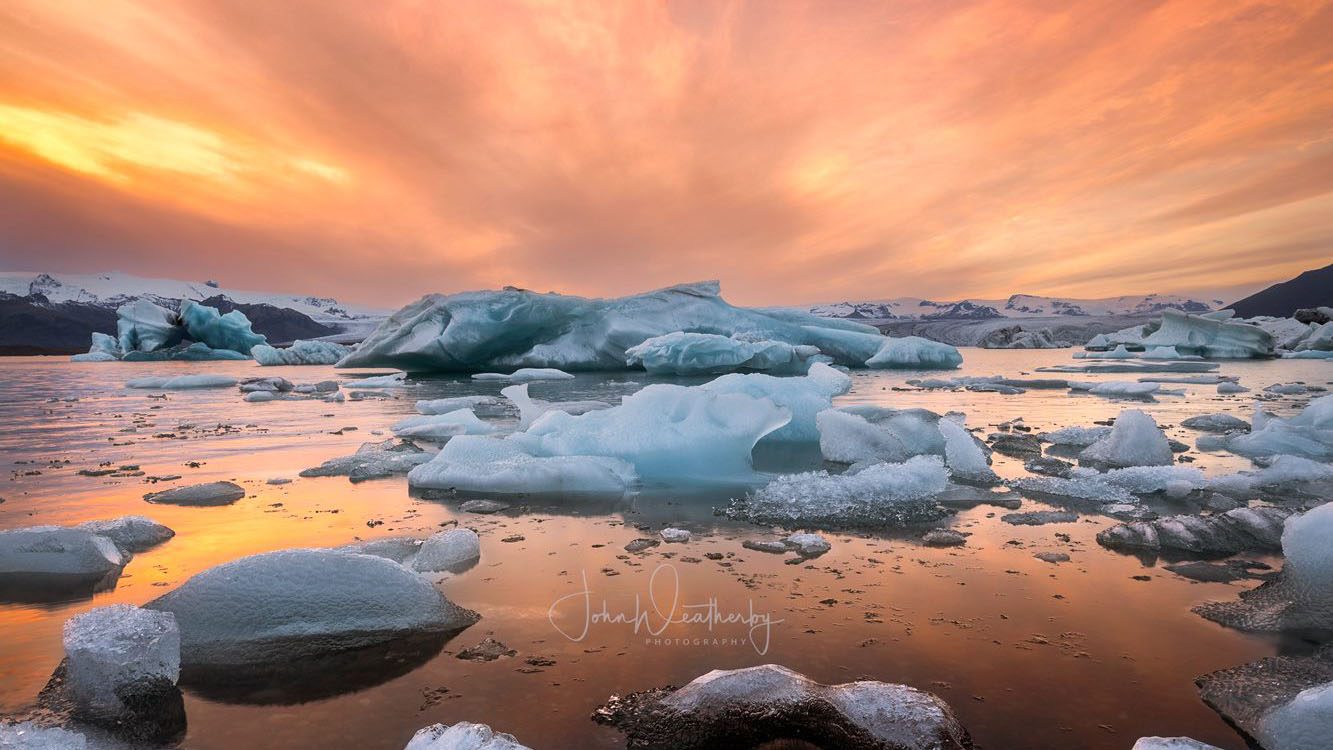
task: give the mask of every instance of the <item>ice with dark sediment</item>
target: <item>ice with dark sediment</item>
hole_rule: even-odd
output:
[[[144,499],[150,503],[189,506],[210,506],[229,505],[245,497],[245,489],[234,483],[226,481],[219,481],[185,486],[145,494]]]
[[[1097,541],[1108,548],[1131,551],[1188,553],[1206,555],[1229,555],[1244,551],[1272,552],[1280,548],[1283,523],[1292,511],[1273,507],[1240,508],[1209,516],[1185,515],[1121,524],[1104,529],[1097,534]]]
[[[1324,750],[1333,731],[1333,650],[1326,646],[1309,655],[1299,656],[1292,655],[1276,656],[1206,674],[1195,680],[1201,699],[1265,750]]]
[[[1209,432],[1218,432],[1223,433],[1235,431],[1249,431],[1251,427],[1249,422],[1229,414],[1221,413],[1199,415],[1187,418],[1181,421],[1181,426],[1191,429]]]
[[[409,440],[398,440],[391,438],[383,441],[363,443],[354,454],[326,460],[319,466],[305,469],[298,475],[305,477],[346,476],[353,482],[357,482],[408,473],[412,469],[429,461],[436,453],[426,451]]]

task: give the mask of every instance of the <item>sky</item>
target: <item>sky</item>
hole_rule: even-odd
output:
[[[1157,292],[1236,297],[1330,261],[1333,239],[1333,2],[1007,0],[608,2],[477,0],[142,0],[8,0],[0,5],[0,268],[85,273],[113,270],[166,278],[216,279],[225,287],[321,294],[363,304],[398,305],[425,293],[505,286],[609,296],[716,277],[734,303],[775,304],[917,296],[941,299],[1037,294],[1090,297]]]

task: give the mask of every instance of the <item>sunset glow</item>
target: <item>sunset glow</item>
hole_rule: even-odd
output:
[[[1231,299],[1329,261],[1333,232],[1333,6],[1326,2],[824,2],[255,2],[16,1],[0,6],[0,258],[8,269],[214,278],[236,289],[316,290],[348,301],[392,306],[426,293],[511,285],[597,295],[622,294],[698,278],[720,277],[729,300],[760,305],[919,295],[940,299],[1032,293],[1087,297],[1154,292],[1205,293]]]

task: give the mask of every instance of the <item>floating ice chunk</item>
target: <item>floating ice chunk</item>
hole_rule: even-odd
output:
[[[353,455],[334,458],[323,462],[320,466],[306,469],[300,472],[300,477],[348,476],[352,483],[407,473],[413,468],[430,460],[434,454],[425,451],[410,441],[399,441],[391,439],[379,442],[363,443]]]
[[[409,417],[394,424],[391,428],[392,432],[399,437],[428,440],[437,442],[444,441],[459,435],[484,435],[496,432],[497,427],[480,419],[469,409],[464,408],[443,414],[433,415],[420,415]]]
[[[1156,493],[1165,493],[1170,497],[1181,497],[1196,489],[1202,489],[1207,483],[1204,473],[1196,468],[1180,466],[1133,466],[1125,468],[1115,469],[1099,475],[1087,469],[1076,469],[1073,474],[1074,478],[1085,477],[1097,477],[1109,484],[1123,488],[1137,495]]]
[[[65,685],[73,701],[75,715],[82,719],[99,723],[115,723],[134,713],[135,709],[125,703],[125,698],[139,698],[173,691],[180,672],[181,637],[173,615],[123,604],[91,609],[66,621],[63,630],[63,646],[68,659]]]
[[[1284,419],[1267,415],[1257,409],[1250,434],[1232,435],[1227,442],[1227,449],[1234,453],[1253,458],[1273,455],[1288,454],[1323,461],[1333,460],[1333,395],[1326,395],[1310,401],[1301,412],[1290,418]]]
[[[400,564],[409,564],[419,551],[422,545],[422,540],[406,537],[393,537],[380,539],[360,541],[341,546],[335,549],[342,552],[369,555],[388,559]]]
[[[0,723],[0,748],[7,750],[88,750],[87,740],[84,735],[56,727],[40,727],[29,722],[13,724]]]
[[[831,545],[823,536],[813,533],[794,533],[783,539],[783,544],[793,549],[803,557],[809,558],[822,555],[831,550]]]
[[[144,516],[131,515],[107,520],[96,520],[83,523],[76,527],[111,539],[119,549],[128,552],[141,552],[171,539],[176,534],[173,530]]]
[[[1282,357],[1288,359],[1318,359],[1322,360],[1333,359],[1333,351],[1325,350],[1304,350],[1297,352],[1283,352]],[[86,356],[84,355],[75,355],[78,356]]]
[[[1216,363],[1205,362],[1170,361],[1160,362],[1125,361],[1123,362],[1094,362],[1072,365],[1057,365],[1035,368],[1040,372],[1077,373],[1136,373],[1140,374],[1163,373],[1193,373],[1212,372],[1220,366]]]
[[[436,533],[423,542],[411,563],[412,569],[421,572],[442,572],[472,564],[478,561],[481,553],[479,536],[471,529],[457,528]]]
[[[877,352],[886,338],[872,327],[849,322],[824,319],[792,309],[739,309],[723,301],[716,281],[681,285],[620,299],[596,299],[513,290],[426,296],[396,312],[339,365],[346,367],[389,366],[403,369],[470,372],[528,367],[549,367],[567,370],[625,370],[626,350],[654,337],[681,331],[699,331],[756,341],[767,340],[815,347],[844,366],[861,366]]]
[[[605,402],[592,400],[559,402],[551,402],[531,398],[528,393],[528,383],[524,383],[517,385],[509,386],[501,390],[501,394],[519,408],[520,418],[518,429],[524,430],[531,426],[540,417],[550,411],[560,411],[573,416],[591,411],[610,408],[611,404]]]
[[[229,505],[243,498],[246,494],[244,488],[231,482],[220,481],[173,488],[168,490],[144,494],[144,499],[151,503],[190,506],[212,506]]]
[[[121,358],[107,352],[93,350],[88,352],[73,355],[69,358],[71,362],[82,362],[86,363],[93,362],[106,362],[117,361]]]
[[[821,362],[812,363],[804,377],[777,377],[765,374],[727,374],[697,387],[706,392],[721,394],[744,394],[759,399],[766,399],[790,412],[790,419],[786,424],[764,436],[765,442],[814,442],[820,439],[815,415],[831,406],[833,397],[849,392],[852,381],[847,374]]]
[[[1094,395],[1116,398],[1137,398],[1151,400],[1152,395],[1160,390],[1160,385],[1156,383],[1151,383],[1128,381],[1106,381],[1097,383],[1078,383],[1073,381],[1070,385],[1072,390],[1079,391],[1084,391]]]
[[[244,393],[264,391],[271,392],[289,392],[294,390],[294,385],[283,377],[264,377],[246,378],[238,383],[238,389]]]
[[[666,543],[684,543],[689,542],[691,538],[691,534],[688,530],[671,527],[660,530],[659,535]]]
[[[264,344],[255,346],[249,351],[259,364],[265,366],[288,365],[334,365],[352,350],[341,344],[328,341],[312,340],[297,340],[285,348],[277,348]]]
[[[0,531],[0,589],[8,580],[21,585],[30,581],[48,580],[59,585],[89,583],[102,579],[125,566],[127,558],[111,539],[85,529],[50,526],[39,526]]]
[[[1104,359],[1134,359],[1136,355],[1128,351],[1124,344],[1118,344],[1111,350],[1100,355],[1099,358]]]
[[[471,376],[474,380],[485,381],[500,381],[516,383],[527,383],[541,381],[564,380],[574,379],[574,375],[555,368],[521,368],[511,373],[478,373]]]
[[[475,409],[479,407],[494,407],[499,406],[503,403],[499,398],[492,396],[476,395],[444,398],[431,400],[418,400],[415,405],[418,412],[424,415],[433,415],[444,414],[461,409]]]
[[[214,388],[228,388],[237,386],[237,379],[227,376],[204,374],[193,374],[167,377],[153,376],[135,378],[126,382],[126,387],[135,389],[176,390]]]
[[[1234,382],[1223,382],[1218,384],[1217,391],[1220,394],[1231,394],[1248,392],[1250,389]]]
[[[977,481],[995,481],[999,479],[990,466],[990,459],[978,445],[976,440],[962,425],[948,418],[938,420],[938,428],[945,441],[944,448],[946,463],[953,474],[960,477]]]
[[[393,374],[378,376],[374,376],[347,381],[343,381],[339,384],[346,388],[387,388],[403,386],[406,384],[406,373],[395,373]]]
[[[1287,519],[1282,536],[1282,548],[1286,563],[1284,575],[1291,578],[1292,583],[1305,589],[1313,596],[1333,603],[1333,544],[1329,544],[1333,536],[1333,504],[1326,504],[1300,515]]]
[[[218,310],[186,299],[181,303],[179,318],[188,338],[205,344],[214,349],[225,349],[249,354],[254,346],[266,344],[266,338],[262,335],[254,333],[249,320],[245,314],[238,309],[221,315]]]
[[[279,400],[281,397],[279,393],[271,391],[252,391],[244,394],[243,401],[251,403],[269,402],[270,401]]]
[[[627,365],[639,365],[650,373],[661,374],[691,375],[728,373],[740,370],[767,371],[773,374],[804,374],[813,356],[820,354],[816,347],[795,345],[779,341],[746,341],[717,334],[675,332],[651,338],[626,350]]]
[[[1079,456],[1080,460],[1089,461],[1114,467],[1168,465],[1173,463],[1173,455],[1166,437],[1150,416],[1140,410],[1126,409],[1118,416],[1110,434],[1085,449]]]
[[[1218,515],[1208,516],[1184,515],[1118,525],[1098,531],[1097,542],[1111,549],[1186,552],[1196,554],[1227,555],[1245,551],[1276,551],[1279,547],[1284,522],[1291,511],[1278,508],[1259,507],[1255,508],[1238,508]]]
[[[1143,340],[1144,349],[1171,346],[1179,353],[1214,358],[1250,358],[1272,356],[1274,349],[1274,337],[1259,326],[1217,319],[1207,316],[1191,315],[1175,310],[1162,310],[1162,318],[1160,326]]]
[[[327,550],[294,549],[249,556],[199,573],[171,592],[147,604],[145,608],[173,613],[181,631],[181,667],[225,668],[271,664],[331,654],[393,641],[412,635],[453,633],[472,625],[479,616],[448,601],[430,582],[392,561],[378,557]]]
[[[816,415],[821,451],[826,460],[849,464],[882,461],[898,463],[917,455],[930,454],[943,456],[945,452],[945,440],[938,425],[941,419],[939,415],[924,409],[911,409],[901,410],[870,406],[854,406],[821,411]]]
[[[1277,383],[1268,386],[1263,389],[1265,392],[1283,395],[1301,395],[1309,392],[1313,389],[1306,385],[1301,383]]]
[[[1265,748],[1272,750],[1318,750],[1326,746],[1333,734],[1333,681],[1303,691],[1265,716],[1261,721],[1257,738]]]
[[[1210,414],[1191,417],[1182,420],[1181,425],[1186,428],[1209,432],[1218,432],[1222,433],[1234,431],[1248,431],[1251,426],[1249,422],[1231,415],[1223,413]]]
[[[1112,427],[1102,426],[1086,427],[1072,426],[1038,434],[1039,438],[1055,445],[1078,447],[1087,447],[1107,437],[1111,432]]]
[[[434,459],[411,470],[408,477],[410,486],[417,488],[506,495],[525,494],[566,496],[570,495],[623,498],[637,484],[637,477],[633,465],[623,460],[602,456],[580,455],[535,456],[510,440],[471,436],[462,436],[450,440]]]
[[[1014,485],[1020,492],[1042,496],[1050,496],[1083,500],[1105,504],[1131,504],[1137,501],[1134,495],[1127,490],[1109,483],[1098,475],[1083,474],[1069,477],[1024,477]]]
[[[862,737],[855,746],[904,750],[959,750],[970,745],[967,733],[945,702],[933,695],[909,687],[867,680],[833,686],[823,685],[782,666],[770,664],[735,670],[714,670],[677,689],[653,690],[623,699],[616,697],[595,712],[599,720],[614,725],[627,734],[629,747],[660,748],[680,746],[679,738],[688,737],[695,747],[736,747],[753,743],[748,738],[793,737]],[[736,744],[737,731],[743,726],[747,741]]]
[[[166,348],[148,352],[142,351],[130,351],[125,353],[122,361],[131,362],[168,361],[227,361],[248,360],[249,356],[240,352],[226,349],[214,349],[201,342],[195,342],[188,344],[182,343]]]
[[[146,299],[140,299],[117,308],[117,335],[120,352],[139,351],[153,351],[175,345],[183,339],[184,331],[178,324],[179,319],[175,312],[154,304]]]
[[[962,356],[956,348],[950,345],[914,336],[897,338],[887,338],[876,353],[864,362],[865,366],[874,369],[955,369],[962,364]]]
[[[119,360],[123,355],[118,338],[106,334],[97,332],[93,332],[91,336],[91,346],[87,353],[72,356],[70,361],[83,362],[102,362]]]
[[[1131,750],[1221,750],[1220,748],[1186,737],[1143,737],[1136,741]]]
[[[531,750],[514,739],[512,735],[495,732],[488,726],[464,721],[450,726],[436,724],[419,730],[403,750]]]
[[[901,463],[883,463],[871,465],[856,473],[833,474],[823,471],[781,476],[732,507],[733,514],[760,523],[830,526],[859,525],[882,526],[937,519],[941,514],[933,497],[946,490],[949,473],[938,456],[918,456]]]
[[[1160,346],[1147,349],[1142,355],[1144,359],[1165,359],[1170,360],[1193,359],[1198,359],[1197,355],[1188,355],[1180,353],[1175,346]]]

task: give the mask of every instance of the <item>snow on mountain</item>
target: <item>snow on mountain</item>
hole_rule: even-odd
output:
[[[389,314],[387,310],[344,304],[333,298],[260,292],[224,288],[212,281],[198,282],[140,277],[116,272],[96,274],[55,274],[24,272],[0,272],[0,292],[23,297],[39,293],[52,303],[73,302],[112,308],[136,299],[145,298],[155,302],[182,300],[200,301],[220,295],[240,304],[266,304],[298,311],[321,323],[336,324],[342,327],[381,320]]]
[[[1221,300],[1202,300],[1176,295],[1131,295],[1099,299],[1079,299],[1017,294],[1005,299],[967,299],[949,302],[942,302],[910,297],[860,302],[845,302],[817,305],[808,308],[810,312],[821,317],[875,320],[910,319],[933,320],[976,320],[1004,318],[1091,317],[1151,316],[1165,309],[1173,309],[1194,313],[1199,313],[1221,308],[1225,303]]]

